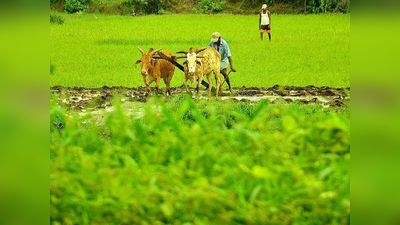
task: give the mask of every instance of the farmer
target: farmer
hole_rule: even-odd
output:
[[[271,22],[271,18],[269,10],[267,10],[267,6],[268,5],[264,4],[262,5],[262,9],[260,13],[259,26],[261,38],[262,41],[263,39],[263,33],[268,33],[269,39],[271,42],[271,26],[270,28]]]
[[[212,39],[208,45],[214,48],[218,51],[221,56],[221,72],[223,75],[229,87],[230,92],[232,92],[231,85],[229,77],[227,73],[227,68],[229,63],[232,72],[236,72],[236,70],[233,66],[231,55],[231,52],[227,42],[223,39],[221,37],[219,33],[220,32],[214,32],[212,35]]]

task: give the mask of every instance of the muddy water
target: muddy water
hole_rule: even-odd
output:
[[[51,99],[55,99],[58,105],[77,111],[85,115],[88,112],[95,116],[102,116],[103,111],[113,111],[114,109],[112,102],[114,96],[120,96],[123,109],[129,114],[139,117],[144,114],[143,103],[147,101],[146,90],[144,87],[133,88],[125,87],[110,87],[92,88],[55,86],[50,88],[51,94]],[[229,100],[236,102],[255,102],[267,99],[273,104],[285,104],[295,102],[299,102],[303,104],[320,104],[325,107],[346,107],[346,102],[350,102],[350,88],[317,87],[313,86],[300,87],[290,86],[282,86],[276,85],[272,87],[248,87],[234,88],[231,95],[229,91],[223,90],[220,99],[224,101]],[[181,87],[170,88],[173,95],[178,95],[187,92]],[[208,99],[206,90],[201,90],[199,96],[204,99]],[[162,88],[160,95],[165,95],[165,90]],[[190,89],[193,93],[192,97],[196,97],[194,89]],[[154,96],[156,91],[151,89]]]

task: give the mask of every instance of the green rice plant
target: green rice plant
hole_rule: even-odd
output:
[[[348,224],[350,215],[350,110],[338,113],[327,111],[317,105],[312,106],[292,104],[288,105],[272,105],[265,101],[256,104],[195,100],[182,96],[177,96],[167,101],[152,98],[144,105],[145,112],[142,118],[134,118],[126,114],[116,99],[116,110],[105,114],[104,122],[99,124],[89,116],[81,116],[51,105],[50,115],[50,224],[339,224]],[[58,125],[60,120],[64,125],[61,129]]]

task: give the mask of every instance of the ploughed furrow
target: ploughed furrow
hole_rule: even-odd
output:
[[[290,86],[282,86],[276,85],[272,87],[247,87],[233,88],[233,94],[226,90],[220,91],[220,100],[228,100],[236,102],[255,102],[267,99],[273,104],[284,104],[296,102],[303,104],[320,104],[325,107],[347,107],[346,103],[350,101],[350,88],[321,87],[309,86],[304,87]],[[57,104],[65,106],[70,109],[81,110],[85,111],[93,109],[106,108],[112,106],[112,100],[114,96],[120,96],[122,102],[146,102],[148,98],[145,87],[132,88],[123,86],[111,87],[104,86],[99,88],[73,87],[54,86],[50,88],[52,99],[56,99]],[[200,97],[198,98],[208,99],[207,92],[203,89],[199,91],[199,96],[196,95],[196,90],[191,88],[192,98]],[[178,95],[187,93],[182,87],[171,88],[172,95]],[[161,88],[158,95],[153,87],[151,95],[165,96],[165,90]]]

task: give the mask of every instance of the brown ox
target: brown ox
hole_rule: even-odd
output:
[[[140,48],[138,48],[142,55],[142,58],[136,61],[136,64],[142,63],[141,70],[141,75],[143,76],[143,80],[146,86],[147,94],[151,93],[149,85],[156,80],[156,90],[158,93],[159,89],[160,79],[162,78],[166,86],[166,90],[167,94],[171,95],[170,87],[170,83],[174,74],[175,66],[165,60],[159,58],[156,53],[160,51],[164,54],[170,57],[172,54],[167,51],[161,51],[161,49],[154,50],[153,48],[150,48],[147,54]]]
[[[205,75],[207,76],[209,84],[208,91],[211,96],[212,82],[211,74],[214,73],[216,81],[216,97],[220,89],[221,84],[220,71],[221,57],[219,53],[215,49],[211,47],[199,49],[190,48],[189,52],[181,51],[176,53],[183,53],[187,56],[179,56],[175,59],[186,58],[186,61],[182,64],[184,64],[184,70],[185,76],[184,81],[184,85],[187,91],[190,92],[187,85],[187,80],[190,80],[192,84],[197,80],[198,81],[197,88],[197,94],[200,88],[203,77]]]

